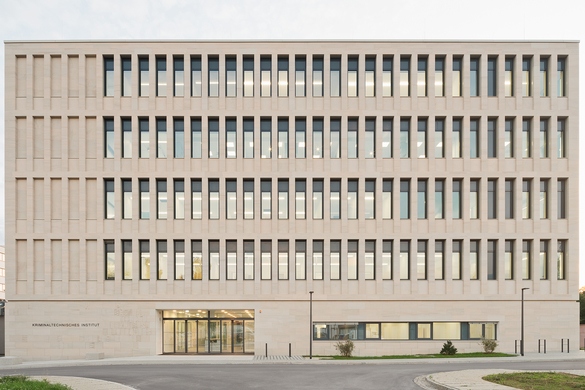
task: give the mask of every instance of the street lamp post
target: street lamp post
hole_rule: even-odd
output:
[[[309,291],[310,297],[310,359],[312,359],[312,349],[313,331],[312,310],[312,296],[314,292],[315,291]]]
[[[521,293],[522,297],[521,304],[521,344],[520,348],[521,356],[524,356],[524,291],[530,289],[528,288],[522,288]]]

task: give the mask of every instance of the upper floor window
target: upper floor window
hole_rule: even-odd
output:
[[[337,56],[332,56],[330,59],[330,97],[339,97],[341,93],[341,58]]]
[[[366,56],[365,65],[365,97],[371,97],[375,96],[375,80],[376,56]]]
[[[462,57],[454,57],[453,60],[452,86],[452,94],[454,97],[458,97],[462,95]]]
[[[121,57],[122,73],[122,96],[131,96],[132,92],[132,87],[131,64],[131,57]]]
[[[312,72],[313,96],[316,97],[323,97],[323,73],[324,69],[323,58],[322,56],[313,56]]]
[[[104,96],[109,97],[114,96],[114,57],[104,57]]]
[[[514,57],[505,57],[505,63],[504,88],[505,96],[508,97],[514,96],[514,76],[513,78],[514,72]]]
[[[243,91],[244,89],[243,97],[250,97],[254,96],[254,56],[243,56]]]
[[[157,72],[156,76],[157,80],[157,90],[156,96],[164,97],[167,96],[167,67],[166,56],[156,57],[156,68]]]
[[[104,158],[114,158],[114,120],[111,118],[105,118],[104,121],[104,141],[105,145],[104,152]]]
[[[480,78],[480,57],[472,57],[470,60],[470,96],[475,97],[479,96],[480,93],[479,89],[480,85],[479,86]]]
[[[347,91],[348,97],[354,97],[358,96],[358,56],[348,56],[347,84]]]
[[[288,97],[289,81],[288,83],[289,75],[289,60],[288,56],[278,56],[278,97]]]
[[[492,97],[497,95],[497,57],[489,57],[487,62],[488,74],[487,86],[488,88],[488,96],[492,96]]]
[[[219,97],[219,57],[215,56],[208,56],[208,97]]]
[[[540,96],[543,97],[549,96],[548,85],[548,77],[549,57],[541,57],[540,60]]]
[[[184,60],[182,56],[176,56],[173,58],[174,76],[174,96],[180,97],[184,96]]]
[[[445,57],[436,57],[435,60],[435,96],[439,97],[444,95],[445,67]]]
[[[202,97],[202,81],[201,56],[191,56],[191,96],[196,97]]]
[[[384,97],[388,97],[392,96],[392,80],[393,56],[384,56],[383,59],[382,87],[382,93]]]
[[[295,56],[295,96],[302,97],[306,96],[306,56]]]
[[[358,158],[358,118],[349,118],[348,121],[347,144],[347,148],[348,158]]]
[[[270,97],[271,95],[272,77],[271,72],[272,61],[270,56],[262,56],[260,65],[261,77],[261,97]]]
[[[235,56],[226,56],[225,62],[226,66],[225,73],[226,71],[226,97],[235,97],[237,93],[237,62]]]
[[[419,56],[418,60],[417,83],[417,95],[422,97],[427,96],[427,65],[428,59],[425,57],[421,57]]]
[[[149,57],[139,57],[139,83],[140,87],[139,92],[139,96],[145,97],[149,96]]]
[[[526,97],[532,95],[531,86],[531,62],[532,62],[530,57],[523,57],[522,62],[522,96]]]
[[[565,74],[566,58],[558,58],[557,63],[557,96],[561,97],[566,96],[565,85]]]
[[[400,62],[400,96],[405,97],[410,96],[410,57],[401,57]]]

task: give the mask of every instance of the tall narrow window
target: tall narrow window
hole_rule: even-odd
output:
[[[202,77],[201,56],[191,56],[191,95],[194,97],[202,97]]]
[[[226,158],[232,159],[237,157],[237,126],[235,118],[226,118]]]
[[[375,179],[365,180],[365,199],[364,203],[365,207],[365,219],[375,219]]]
[[[313,56],[312,76],[313,92],[313,97],[323,97],[323,73],[324,69],[323,58],[322,56]]]
[[[376,240],[366,240],[365,243],[364,271],[364,280],[375,280],[375,252]]]
[[[410,280],[410,241],[406,240],[401,240],[400,243],[400,280]]]
[[[445,130],[444,132],[445,126],[444,127],[445,119],[436,119],[435,122],[435,158],[444,158],[445,156],[444,150],[445,140]]]
[[[470,181],[470,219],[479,219],[479,179],[474,179]]]
[[[139,81],[140,85],[139,96],[144,97],[149,96],[149,61],[148,57],[139,57]]]
[[[427,119],[418,119],[417,144],[417,154],[418,158],[427,158]]]
[[[522,273],[522,280],[531,280],[530,272],[531,274],[531,242],[528,240],[523,240],[522,245],[522,261],[521,265]]]
[[[289,122],[288,117],[284,118],[278,118],[278,158],[288,158],[289,152]]]
[[[393,183],[392,179],[384,179],[383,182],[382,205],[382,219],[392,219],[392,189]]]
[[[181,118],[175,118],[174,121],[174,158],[185,158],[185,148],[184,125],[184,120]]]
[[[462,119],[454,119],[452,127],[452,158],[462,158]]]
[[[525,56],[522,61],[522,96],[526,97],[532,95],[531,68],[531,58]]]
[[[272,242],[269,240],[262,240],[261,243],[261,280],[268,280],[272,279]]]
[[[323,219],[323,179],[313,179],[313,201],[312,205],[313,211],[313,219]]]
[[[289,184],[288,179],[278,179],[278,219],[288,219],[289,199]]]
[[[540,122],[540,158],[547,158],[549,157],[548,148],[548,120],[546,119],[541,119]]]
[[[418,59],[417,78],[417,95],[422,97],[427,96],[427,57],[423,58],[419,57]]]
[[[306,179],[296,179],[295,184],[295,219],[306,219]]]
[[[295,118],[295,158],[306,158],[306,122],[305,118]]]
[[[209,158],[219,158],[219,122],[218,118],[208,118],[208,144]]]
[[[149,158],[150,152],[149,154],[150,149],[149,128],[149,120],[145,118],[146,119],[139,119],[140,141],[140,158]]]
[[[330,97],[339,97],[341,92],[341,58],[337,56],[332,56],[330,59]]]
[[[319,240],[313,240],[313,249],[312,270],[313,268],[312,275],[312,280],[323,280],[323,241]],[[331,279],[333,279],[333,272]],[[339,279],[339,277],[336,278]]]
[[[436,240],[435,243],[435,255],[434,262],[435,276],[435,280],[444,280],[444,241]]]
[[[115,194],[114,181],[115,180],[111,179],[104,180],[105,204],[105,219],[115,219]]]
[[[157,182],[157,219],[167,219],[167,181],[164,179],[157,179],[156,184]]]
[[[504,267],[504,278],[507,280],[513,280],[514,258],[514,240],[505,240]]]
[[[219,97],[219,56],[208,56],[208,97]]]
[[[254,240],[244,240],[244,280],[254,280]]]
[[[557,182],[557,219],[566,219],[566,180],[560,178]]]
[[[445,72],[444,73],[445,67],[445,57],[436,57],[435,60],[435,96],[439,97],[444,96]]]
[[[541,180],[540,183],[540,194],[539,198],[540,210],[540,219],[547,219],[549,218],[548,211],[548,181],[546,180]]]
[[[492,97],[497,96],[497,57],[489,57],[487,63],[487,73],[488,78],[487,80],[488,96]]]
[[[384,118],[383,121],[382,144],[382,158],[392,158],[393,154],[392,153],[393,141],[392,143],[393,122],[393,118]]]
[[[410,158],[410,119],[400,119],[400,158]]]
[[[234,179],[226,180],[226,219],[237,219],[237,181]]]
[[[488,158],[497,158],[497,124],[496,119],[488,119],[487,126],[487,146]]]
[[[487,209],[488,219],[497,219],[497,184],[496,186],[497,180],[495,179],[488,179],[487,188],[488,195],[487,202]]]
[[[382,87],[383,97],[388,97],[392,96],[392,79],[393,57],[391,56],[384,56],[383,59]]]
[[[454,97],[458,97],[462,96],[462,65],[463,59],[460,57],[454,57],[453,60],[452,86],[452,94]]]
[[[192,262],[192,280],[202,280],[202,240],[191,240]]]
[[[410,57],[401,57],[400,62],[400,97],[406,97],[410,96]]]
[[[358,240],[348,240],[347,266],[347,280],[358,280]]]
[[[250,97],[254,96],[254,56],[243,56],[243,92],[244,90],[243,97]]]
[[[531,123],[530,119],[523,119],[522,124],[522,158],[530,158],[531,156],[532,143],[531,140]]]
[[[376,156],[375,151],[376,147],[375,126],[375,118],[366,118],[365,125],[365,158],[375,158]]]
[[[235,56],[226,56],[225,62],[226,70],[225,68],[226,76],[226,97],[236,97],[237,93],[237,61]]]
[[[514,57],[505,57],[505,65],[504,84],[505,96],[508,97],[514,96]]]
[[[208,189],[209,215],[209,219],[219,219],[220,211],[220,205],[219,184],[219,180],[213,179],[208,181]]]
[[[289,278],[289,244],[288,240],[278,240],[278,280],[285,280]]]
[[[133,263],[132,254],[132,240],[122,240],[123,260],[123,280],[131,280],[133,275],[132,274],[132,261]]]
[[[480,148],[479,143],[480,139],[479,128],[479,119],[472,119],[470,122],[470,158],[479,158],[479,154]]]
[[[104,151],[104,158],[114,158],[114,146],[115,142],[114,129],[114,120],[111,118],[104,118],[104,141],[105,146]]]
[[[358,219],[358,180],[349,179],[348,182],[347,208],[347,219]]]
[[[226,280],[237,280],[237,240],[226,240]]]
[[[358,56],[348,56],[347,87],[347,91],[348,97],[354,97],[358,96]]]
[[[219,244],[219,240],[209,240],[209,261],[208,265],[209,269],[209,280],[220,280],[220,261]]]
[[[505,131],[504,146],[504,150],[505,158],[514,158],[514,119],[505,119]]]
[[[295,97],[306,97],[306,57],[297,55],[295,58]]]
[[[150,219],[150,203],[149,182],[148,178],[139,180],[140,200],[140,219]]]
[[[272,62],[270,56],[261,56],[260,70],[261,72],[261,97],[271,97],[271,81],[272,83],[271,66]]]
[[[566,158],[565,135],[565,119],[558,119],[557,124],[557,158]]]
[[[470,97],[476,97],[480,95],[479,86],[480,75],[479,71],[480,61],[479,57],[472,57],[470,60]]]
[[[332,179],[330,182],[330,219],[340,219],[341,197],[341,181],[338,179]]]
[[[104,57],[104,96],[109,97],[114,96],[114,87],[115,83],[114,78],[114,57]]]
[[[272,141],[271,132],[271,118],[261,118],[261,158],[272,158],[271,149],[272,149],[271,145]]]
[[[306,240],[296,240],[295,245],[295,280],[306,280]]]
[[[244,194],[243,192],[244,208],[244,219],[254,219],[254,179],[245,179],[243,182],[243,188]]]
[[[376,56],[366,56],[365,63],[365,97],[375,97],[375,72]]]
[[[174,215],[175,219],[185,219],[185,200],[184,183],[184,179],[174,179]]]
[[[175,280],[185,280],[185,255],[184,240],[174,240],[174,263],[175,267],[174,268],[175,274],[174,276]]]
[[[271,179],[261,179],[261,206],[262,210],[261,219],[271,219],[272,217],[271,211],[272,199],[271,192],[272,194],[272,188],[271,190],[272,184]]]
[[[133,206],[132,199],[132,183],[131,179],[122,179],[123,202],[123,219],[132,219],[132,210]]]
[[[330,158],[340,158],[340,150],[341,146],[340,141],[341,120],[337,118],[332,118],[330,122]]]
[[[539,270],[540,278],[541,280],[545,280],[548,279],[548,241],[544,240],[540,240],[540,252],[539,256],[540,264]]]
[[[505,182],[505,219],[514,219],[514,180],[510,179],[506,179]]]
[[[543,97],[549,96],[548,85],[548,67],[549,59],[550,58],[546,57],[545,58],[541,57],[540,60],[540,96]]]
[[[243,154],[245,159],[254,158],[254,118],[244,118],[243,123]]]
[[[462,181],[454,179],[452,183],[452,219],[462,219]]]
[[[496,266],[497,262],[496,258],[497,248],[497,240],[487,240],[487,280],[496,280],[497,271]]]
[[[531,181],[529,180],[523,180],[522,185],[522,217],[523,219],[527,219],[531,218]]]
[[[288,97],[289,81],[288,83],[289,77],[289,60],[288,56],[278,56],[278,97]]]
[[[444,210],[444,180],[440,180],[436,179],[435,182],[435,219],[445,219]]]
[[[557,96],[562,97],[566,96],[565,75],[565,67],[566,59],[564,58],[558,58],[557,63]]]
[[[382,259],[382,279],[387,280],[392,280],[392,249],[393,240],[384,240],[382,250],[383,248]]]
[[[122,121],[122,158],[132,158],[132,127],[130,118],[123,118]]]
[[[417,280],[427,280],[427,240],[418,240],[417,245],[418,250],[417,251]]]
[[[452,280],[461,280],[461,260],[462,242],[459,240],[454,240],[452,243]]]
[[[150,280],[150,244],[148,240],[139,240],[140,256],[140,280]]]
[[[157,240],[157,280],[165,280],[168,278],[167,271],[167,261],[168,257],[167,246],[167,241]]]
[[[180,97],[184,96],[184,60],[182,56],[176,56],[173,58],[174,76],[174,96]]]
[[[348,118],[347,142],[347,158],[358,158],[358,118]]]
[[[471,281],[479,279],[479,240],[471,240],[470,243],[469,267]]]
[[[132,92],[132,85],[131,62],[131,57],[121,57],[122,75],[122,96],[131,96]]]
[[[313,118],[313,127],[312,131],[313,139],[313,158],[318,159],[323,158],[323,118]]]
[[[192,195],[191,199],[192,205],[192,219],[202,219],[202,183],[201,179],[191,179],[191,189]]]
[[[167,124],[165,118],[156,118],[157,134],[157,158],[167,158]]]
[[[156,68],[157,72],[156,76],[157,80],[157,91],[156,96],[164,97],[167,96],[167,66],[166,57],[165,56],[161,57],[156,57]]]
[[[564,240],[558,240],[557,243],[557,265],[556,263],[557,271],[557,280],[564,280],[565,278],[565,261],[566,241]]]
[[[202,158],[202,127],[200,118],[191,118],[191,158]]]
[[[427,180],[420,180],[419,178],[417,189],[417,219],[427,219]]]
[[[400,219],[410,219],[410,180],[400,180]]]
[[[114,242],[109,240],[105,240],[104,243],[105,249],[104,247],[105,257],[105,280],[115,280],[115,246]]]

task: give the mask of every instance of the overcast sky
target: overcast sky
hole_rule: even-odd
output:
[[[583,0],[492,0],[488,1],[456,0],[384,0],[326,0],[253,0],[166,0],[162,1],[144,0],[0,0],[0,40],[152,39],[410,39],[561,40],[585,40],[584,4]],[[0,150],[4,150],[4,94],[0,94]],[[0,205],[4,204],[4,157],[0,163]],[[581,251],[580,285],[585,285],[585,246]],[[585,157],[580,160],[580,187],[585,194]],[[0,206],[0,245],[4,245],[4,207]],[[585,60],[580,63],[580,90],[585,92]],[[0,91],[4,91],[4,49],[0,53],[1,80]],[[585,221],[585,202],[581,202],[580,221]],[[585,242],[585,229],[581,228],[580,242]],[[580,100],[580,111],[582,118],[585,98]],[[580,139],[581,151],[585,144],[585,136]]]

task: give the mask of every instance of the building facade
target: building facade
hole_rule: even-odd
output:
[[[314,354],[333,354],[336,340],[354,339],[358,355],[437,353],[447,338],[462,352],[477,351],[480,337],[496,338],[502,351],[513,351],[520,334],[520,291],[525,290],[526,351],[537,350],[537,339],[547,339],[551,345],[578,338],[578,42],[333,41],[175,42],[6,42],[6,217],[7,283],[6,354],[31,359],[83,358],[89,352],[103,352],[107,357],[184,353],[248,353],[278,355],[308,353],[311,336]],[[313,292],[313,326],[310,322],[309,292]]]

